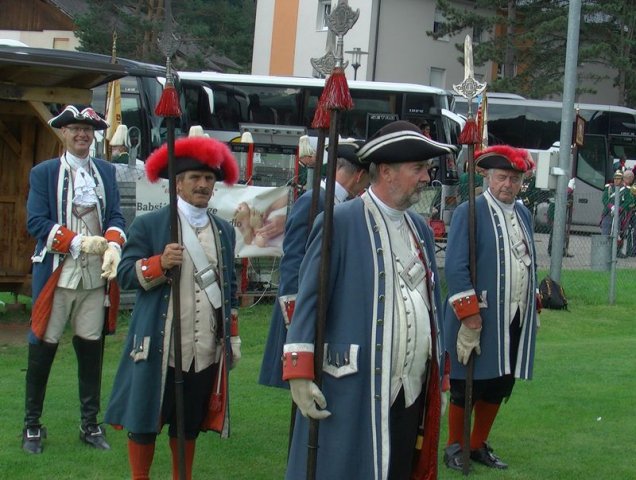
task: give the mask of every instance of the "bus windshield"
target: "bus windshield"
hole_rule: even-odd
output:
[[[264,77],[260,76],[186,72],[179,72],[188,125],[201,125],[207,133],[226,142],[238,137],[241,123],[303,127],[311,134],[311,125],[319,98],[324,87],[324,80],[309,78],[281,77]],[[367,139],[381,124],[369,122],[369,114],[383,115],[384,119],[397,118],[407,120],[419,126],[429,124],[433,139],[447,143],[451,142],[459,127],[444,119],[441,111],[450,109],[446,92],[440,89],[418,85],[352,81],[349,85],[354,105],[353,110],[341,112],[340,136]]]

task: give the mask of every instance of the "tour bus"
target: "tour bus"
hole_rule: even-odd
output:
[[[258,126],[271,126],[273,131],[295,128],[314,137],[318,134],[311,126],[317,104],[326,80],[315,78],[227,74],[212,72],[179,72],[180,85],[184,101],[186,122],[191,125],[201,125],[210,136],[228,142],[235,140],[251,125],[258,132]],[[437,88],[413,84],[359,81],[348,81],[354,105],[352,110],[342,112],[339,133],[341,137],[366,139],[388,122],[399,119],[407,120],[419,126],[430,125],[432,139],[446,143],[456,144],[463,120],[451,112],[450,100],[447,92]],[[444,173],[443,178],[447,177],[446,171],[453,171],[453,160],[449,159],[450,165],[442,164],[439,169]],[[287,137],[291,145],[297,144],[297,138],[292,135]]]
[[[630,168],[636,164],[636,110],[618,106],[576,103],[575,108],[585,121],[585,145],[579,149],[576,164],[576,187],[574,193],[572,228],[585,231],[597,231],[602,211],[602,194],[604,185],[612,179],[614,163],[624,155],[627,160],[626,165]],[[538,150],[547,150],[553,147],[560,139],[562,103],[555,101],[529,100],[517,95],[505,94],[488,94],[487,120],[488,138],[489,144],[505,144],[528,149],[533,153]],[[467,110],[467,101],[459,96],[455,101],[455,112],[466,116]],[[545,204],[541,208],[538,204],[537,221],[541,223],[547,222]],[[476,105],[473,104],[472,112],[476,112]]]
[[[325,84],[325,79],[312,78],[227,74],[212,72],[179,72],[188,121],[200,125],[213,137],[228,141],[239,135],[239,127],[241,123],[263,124],[285,126],[301,126],[310,130],[316,106]],[[434,140],[446,143],[457,143],[457,125],[445,116],[444,112],[450,113],[449,98],[444,90],[420,85],[361,81],[348,81],[355,108],[342,114],[340,136],[365,139],[382,126],[383,120],[397,118],[407,120],[418,125],[429,123]]]

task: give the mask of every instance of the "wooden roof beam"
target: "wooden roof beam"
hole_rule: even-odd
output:
[[[43,102],[69,104],[90,104],[92,97],[92,92],[86,89],[63,87],[43,87],[21,86],[8,83],[0,82],[0,99],[26,101]]]

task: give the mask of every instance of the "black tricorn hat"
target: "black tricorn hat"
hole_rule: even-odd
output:
[[[361,168],[368,169],[368,163],[361,161],[357,154],[359,150],[364,144],[364,140],[358,140],[350,138],[339,140],[337,147],[337,157],[343,158],[354,165]],[[327,151],[329,148],[327,146]]]
[[[438,142],[424,136],[416,125],[406,121],[399,120],[387,124],[375,133],[363,146],[358,152],[358,156],[363,163],[401,163],[428,160],[441,155],[455,152],[455,146]]]
[[[109,125],[92,107],[83,105],[67,105],[58,115],[49,120],[49,124],[54,128],[61,128],[71,124],[86,124],[94,127],[95,130],[102,130],[107,129]]]

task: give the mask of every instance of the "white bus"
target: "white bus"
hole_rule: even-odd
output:
[[[187,121],[191,124],[199,124],[212,136],[227,141],[239,135],[240,123],[246,123],[305,127],[309,132],[317,103],[325,83],[324,79],[310,78],[228,74],[212,72],[179,72],[180,85],[184,96]],[[340,136],[365,139],[376,131],[382,124],[382,120],[396,117],[420,125],[426,123],[430,125],[433,138],[444,143],[456,143],[458,125],[443,113],[450,112],[451,97],[442,89],[412,84],[358,81],[348,81],[354,104],[353,110],[342,113]]]
[[[200,125],[210,136],[226,142],[237,141],[243,131],[261,131],[260,140],[254,135],[254,142],[282,145],[292,148],[297,146],[299,136],[305,133],[314,137],[318,134],[311,126],[318,101],[326,80],[315,78],[226,74],[211,72],[178,72],[179,83],[183,98],[185,126]],[[407,120],[419,126],[429,125],[432,138],[440,142],[456,144],[464,120],[451,111],[452,95],[442,89],[414,84],[360,81],[348,81],[354,105],[352,110],[342,112],[338,132],[341,137],[368,138],[386,123],[398,119]],[[259,165],[258,177],[268,178],[271,183],[281,184],[290,175],[282,160],[279,165]],[[437,167],[436,177],[443,183],[452,184],[458,180],[453,157],[433,164]],[[241,164],[240,151],[235,151]],[[232,149],[241,149],[239,145],[232,145]]]
[[[585,146],[579,149],[576,168],[576,188],[574,193],[573,228],[578,230],[597,231],[602,210],[602,193],[604,185],[612,179],[614,163],[624,155],[627,160],[626,165],[630,168],[636,164],[636,110],[619,106],[576,103],[579,115],[586,120],[585,135]],[[495,94],[488,94],[487,116],[489,144],[506,144],[531,150],[547,150],[560,140],[562,103],[554,101],[528,100],[518,96]],[[467,111],[467,104],[464,98],[455,98],[455,109],[457,113],[465,115]],[[546,220],[541,214],[538,219],[541,223]],[[473,112],[477,108],[473,104]]]

